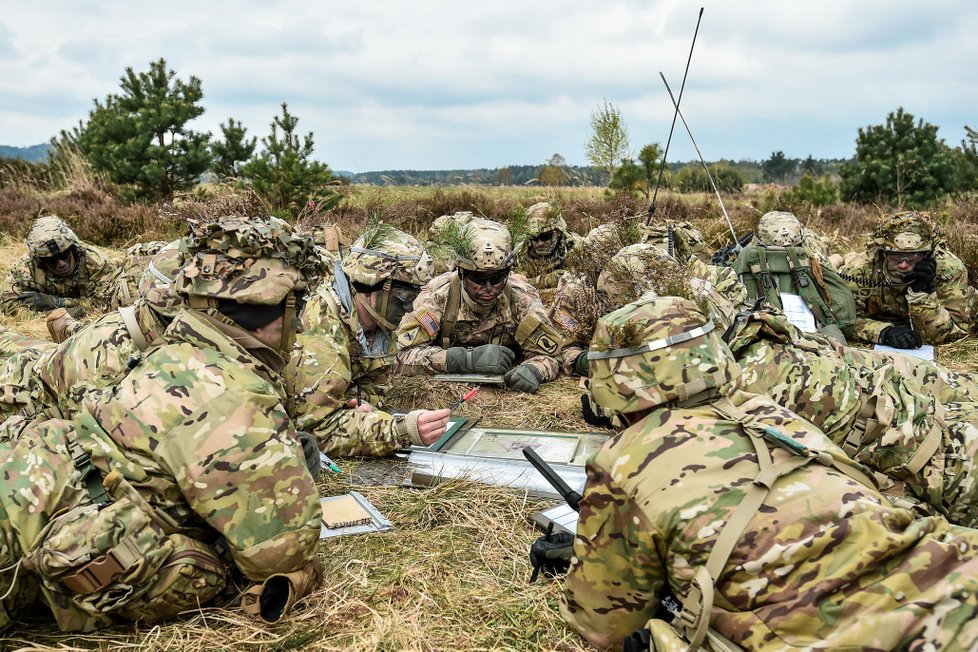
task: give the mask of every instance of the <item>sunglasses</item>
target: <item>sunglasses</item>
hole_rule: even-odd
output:
[[[70,248],[54,255],[43,257],[38,260],[39,264],[46,267],[54,267],[60,262],[69,260],[73,254]]]
[[[899,263],[915,264],[923,260],[927,256],[928,252],[887,252],[885,255],[887,261],[892,264],[901,264]]]
[[[507,280],[509,273],[509,269],[505,269],[491,274],[472,272],[464,272],[463,278],[478,286],[495,286],[503,284]]]

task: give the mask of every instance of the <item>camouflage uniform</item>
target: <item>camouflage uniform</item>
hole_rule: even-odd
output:
[[[15,581],[16,590],[0,604],[0,629],[5,629],[30,602],[37,588],[64,630],[86,630],[120,620],[156,621],[205,604],[221,592],[232,564],[249,580],[265,583],[245,592],[245,610],[275,620],[318,579],[317,548],[321,516],[318,493],[283,403],[286,395],[280,373],[293,339],[287,327],[278,348],[273,350],[219,311],[248,306],[256,315],[269,306],[283,306],[285,318],[304,284],[302,271],[292,265],[310,259],[311,242],[293,236],[289,225],[274,218],[262,221],[231,218],[216,224],[197,225],[188,245],[189,260],[175,283],[194,308],[182,310],[168,327],[161,344],[148,352],[134,370],[110,391],[89,395],[82,411],[72,421],[50,420],[33,426],[17,444],[0,444],[0,475],[7,479],[0,494],[0,595]],[[218,553],[219,540],[231,559]]]
[[[388,312],[385,301],[392,301],[390,283],[397,281],[417,287],[431,279],[433,262],[414,237],[394,229],[386,229],[384,234],[367,242],[361,237],[336,269],[331,281],[320,285],[303,312],[303,333],[298,336],[299,347],[293,355],[296,372],[296,394],[295,417],[297,428],[315,435],[323,452],[337,456],[384,456],[413,443],[421,446],[417,431],[417,417],[420,411],[397,417],[377,409],[367,412],[344,408],[349,399],[362,399],[376,408],[382,407],[390,368],[395,358],[394,343],[391,338],[392,323],[379,323],[374,331],[368,334],[362,328],[354,300],[357,294],[350,281],[366,286],[386,285],[376,315]]]
[[[59,217],[45,216],[37,219],[32,226],[27,238],[28,254],[14,263],[9,272],[8,284],[11,289],[0,296],[0,301],[6,306],[20,305],[24,302],[17,297],[26,293],[38,293],[52,296],[50,308],[63,307],[76,310],[80,313],[93,309],[103,310],[108,307],[112,295],[117,267],[97,249],[79,241],[76,235]],[[57,255],[62,254],[70,250],[74,256],[75,270],[69,277],[60,277],[54,274],[38,261]]]
[[[819,428],[853,459],[888,477],[879,479],[886,495],[926,504],[933,512],[945,514],[951,522],[972,527],[978,524],[978,428],[970,410],[955,404],[947,407],[913,380],[882,360],[870,365],[853,354],[855,350],[823,338],[802,333],[773,309],[744,314],[726,336],[743,372],[739,386],[746,391],[765,394]]]
[[[539,289],[556,287],[564,272],[564,265],[568,254],[583,241],[578,234],[570,231],[558,208],[547,202],[539,202],[527,208],[527,229],[520,253],[520,267],[530,284]],[[531,240],[549,235],[553,234],[554,241],[551,250],[545,255],[539,255],[532,247]]]
[[[131,305],[115,309],[89,325],[71,320],[62,326],[73,333],[60,344],[48,348],[38,355],[21,354],[7,363],[0,374],[0,416],[9,416],[18,412],[28,419],[74,416],[87,392],[114,384],[124,376],[144,352],[160,340],[166,326],[183,306],[183,298],[170,287],[175,274],[183,264],[184,257],[177,246],[168,246],[153,258],[144,273],[137,288],[138,300]],[[0,439],[16,438],[25,421],[5,423],[0,430]]]
[[[464,291],[460,270],[440,274],[424,286],[414,303],[413,310],[402,319],[396,333],[398,368],[406,374],[441,373],[447,371],[447,350],[451,347],[472,347],[485,344],[497,344],[522,353],[525,358],[523,364],[531,366],[541,382],[553,381],[559,373],[559,363],[555,357],[563,346],[563,340],[550,322],[536,289],[518,277],[509,276],[503,291],[491,306],[479,306]],[[465,269],[496,270],[508,269],[512,263],[513,253],[509,233],[503,225],[485,220],[470,222],[470,250],[459,262]]]
[[[642,231],[641,242],[656,245],[683,264],[694,257],[705,263],[711,263],[711,252],[700,231],[688,221],[668,221],[662,224],[643,225]]]
[[[968,274],[964,263],[948,250],[940,234],[927,218],[917,213],[905,213],[893,217],[877,227],[862,253],[853,253],[846,256],[839,271],[847,276],[860,314],[855,327],[855,337],[866,342],[878,343],[884,330],[893,325],[910,325],[925,343],[940,344],[960,339],[972,331],[978,307],[978,294],[968,283]],[[928,251],[937,265],[934,292],[916,292],[904,283],[894,281],[885,269],[885,252],[912,252]]]
[[[786,648],[868,650],[915,649],[972,649],[978,641],[978,531],[952,527],[940,517],[915,518],[910,511],[889,506],[862,471],[816,428],[766,398],[731,390],[739,371],[730,351],[692,302],[668,297],[632,304],[601,319],[590,354],[591,389],[599,405],[632,418],[634,425],[609,441],[589,463],[574,550],[561,607],[563,618],[599,646],[617,643],[637,628],[649,628],[656,649],[682,649],[677,630],[696,645],[725,639],[750,650],[781,650]],[[653,616],[665,589],[679,597],[684,607],[671,627]]]

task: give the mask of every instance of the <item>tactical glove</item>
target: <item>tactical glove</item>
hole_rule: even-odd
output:
[[[298,434],[299,440],[303,451],[305,464],[310,473],[315,480],[319,479],[322,469],[322,464],[319,451],[317,438],[310,433],[301,430]]]
[[[908,285],[910,289],[916,292],[930,293],[935,291],[935,283],[937,267],[936,261],[932,257],[928,257],[915,264],[914,269],[904,275],[903,279]]]
[[[452,373],[504,374],[511,368],[515,360],[515,353],[507,347],[493,344],[488,344],[474,347],[452,347],[447,350],[446,360],[447,372]]]
[[[531,581],[535,579],[538,572],[542,570],[545,577],[553,577],[568,572],[573,551],[574,534],[563,532],[555,534],[550,534],[539,537],[531,546],[530,553],[530,561],[534,571]]]
[[[590,425],[604,428],[613,429],[614,427],[610,418],[594,411],[590,395],[586,393],[581,395],[581,400],[583,417],[586,423]]]
[[[579,376],[588,376],[587,351],[580,353],[575,359],[574,364],[574,373]]]
[[[38,312],[42,312],[64,307],[65,303],[64,298],[59,297],[52,295],[33,291],[19,294],[17,298],[29,308]]]
[[[322,571],[319,559],[305,563],[299,570],[288,573],[272,575],[261,584],[250,587],[242,595],[241,605],[244,612],[250,615],[258,615],[266,622],[273,623],[278,621],[289,612],[295,603],[321,583]]]
[[[527,364],[521,364],[508,372],[504,377],[507,387],[512,390],[528,393],[534,393],[538,390],[540,383],[540,374],[534,366]]]
[[[890,347],[902,349],[916,349],[921,347],[923,343],[919,335],[909,328],[902,326],[891,326],[883,330],[880,336],[879,343]]]

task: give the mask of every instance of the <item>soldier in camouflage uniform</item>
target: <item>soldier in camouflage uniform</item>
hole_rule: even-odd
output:
[[[153,259],[168,243],[161,241],[151,241],[133,245],[126,250],[123,260],[116,278],[110,308],[113,309],[134,304],[139,296],[138,287],[144,273]],[[172,247],[177,243],[170,243]]]
[[[144,352],[161,340],[164,330],[183,306],[183,297],[174,291],[171,283],[184,262],[184,255],[180,249],[180,242],[176,241],[163,249],[147,265],[137,289],[138,299],[132,305],[118,308],[90,324],[79,322],[66,315],[60,315],[58,335],[66,335],[61,343],[36,355],[26,350],[10,358],[0,372],[0,417],[18,414],[21,419],[4,422],[0,430],[0,439],[15,439],[28,421],[37,418],[73,418],[87,392],[114,384],[124,376]]]
[[[169,325],[160,344],[147,352],[131,372],[111,390],[88,396],[82,411],[72,421],[52,420],[33,425],[16,444],[0,444],[0,569],[0,630],[5,629],[39,597],[53,612],[62,630],[87,630],[125,620],[153,622],[205,605],[221,591],[232,568],[257,584],[244,593],[245,610],[275,621],[319,581],[317,552],[321,513],[318,492],[296,432],[284,408],[286,394],[280,374],[294,341],[296,307],[304,287],[305,264],[314,260],[311,241],[296,237],[288,224],[274,218],[258,220],[230,218],[197,226],[187,242],[187,262],[174,283],[189,305]]]
[[[355,242],[329,282],[320,285],[303,312],[304,332],[297,337],[301,348],[292,355],[296,368],[297,397],[295,419],[298,428],[316,436],[321,451],[334,456],[384,456],[412,444],[427,446],[442,436],[450,414],[449,410],[416,410],[398,418],[382,410],[389,371],[396,356],[391,335],[403,315],[410,310],[421,286],[432,278],[432,259],[413,236],[385,225],[369,229]]]
[[[463,373],[504,374],[507,387],[516,391],[535,392],[541,383],[555,379],[560,371],[556,357],[564,342],[548,318],[536,289],[518,277],[510,274],[515,256],[510,235],[505,226],[488,220],[474,220],[466,226],[457,257],[457,269],[437,276],[424,287],[414,303],[413,310],[403,317],[396,334],[399,367],[406,374],[433,373]],[[515,366],[517,352],[525,359]]]
[[[852,458],[879,474],[880,485],[886,495],[899,503],[923,503],[922,508],[945,516],[954,524],[978,527],[978,420],[975,416],[976,403],[972,401],[943,403],[936,397],[942,393],[927,390],[911,377],[906,376],[889,361],[797,329],[778,311],[768,308],[740,314],[735,324],[724,335],[743,372],[739,386],[746,391],[765,394],[819,428]]]
[[[620,642],[636,629],[648,629],[656,650],[709,645],[709,649],[844,649],[848,650],[973,649],[978,643],[978,531],[952,527],[941,517],[916,518],[910,511],[888,505],[862,469],[812,425],[766,398],[733,389],[739,368],[711,322],[687,299],[640,300],[602,318],[589,353],[590,387],[597,403],[625,417],[632,426],[609,441],[587,465],[587,478],[561,612],[567,622],[601,649]],[[671,625],[655,616],[664,592],[672,592],[683,606]]]
[[[570,230],[560,212],[559,207],[547,202],[538,202],[527,209],[527,228],[520,252],[520,270],[526,276],[529,283],[538,289],[557,287],[559,280],[564,274],[564,268],[567,255],[582,242],[582,238]]]
[[[670,256],[682,263],[686,262],[692,258],[696,258],[705,263],[711,263],[711,253],[701,232],[688,221],[666,221],[665,223],[650,225],[643,225],[642,229],[641,242],[655,245],[668,252]]]
[[[856,300],[859,316],[855,328],[855,336],[864,342],[879,343],[898,348],[919,348],[922,343],[940,344],[960,339],[972,331],[978,307],[978,294],[968,283],[967,269],[961,260],[949,251],[940,234],[929,218],[920,213],[910,212],[895,215],[877,227],[862,253],[852,253],[845,257],[839,269],[846,276]]]
[[[10,308],[18,305],[40,312],[61,308],[70,309],[77,317],[91,309],[103,310],[108,307],[117,270],[116,266],[97,249],[80,241],[72,230],[59,217],[48,215],[36,219],[27,235],[28,254],[16,261],[10,270],[8,282],[10,289],[0,295],[0,305]]]

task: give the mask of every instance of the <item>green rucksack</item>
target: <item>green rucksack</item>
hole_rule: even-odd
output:
[[[832,337],[836,328],[846,337],[851,337],[857,316],[854,298],[846,282],[833,269],[820,265],[803,247],[783,247],[748,245],[741,250],[732,265],[744,284],[752,301],[764,296],[772,305],[782,309],[781,292],[799,295],[813,315],[820,332]]]

